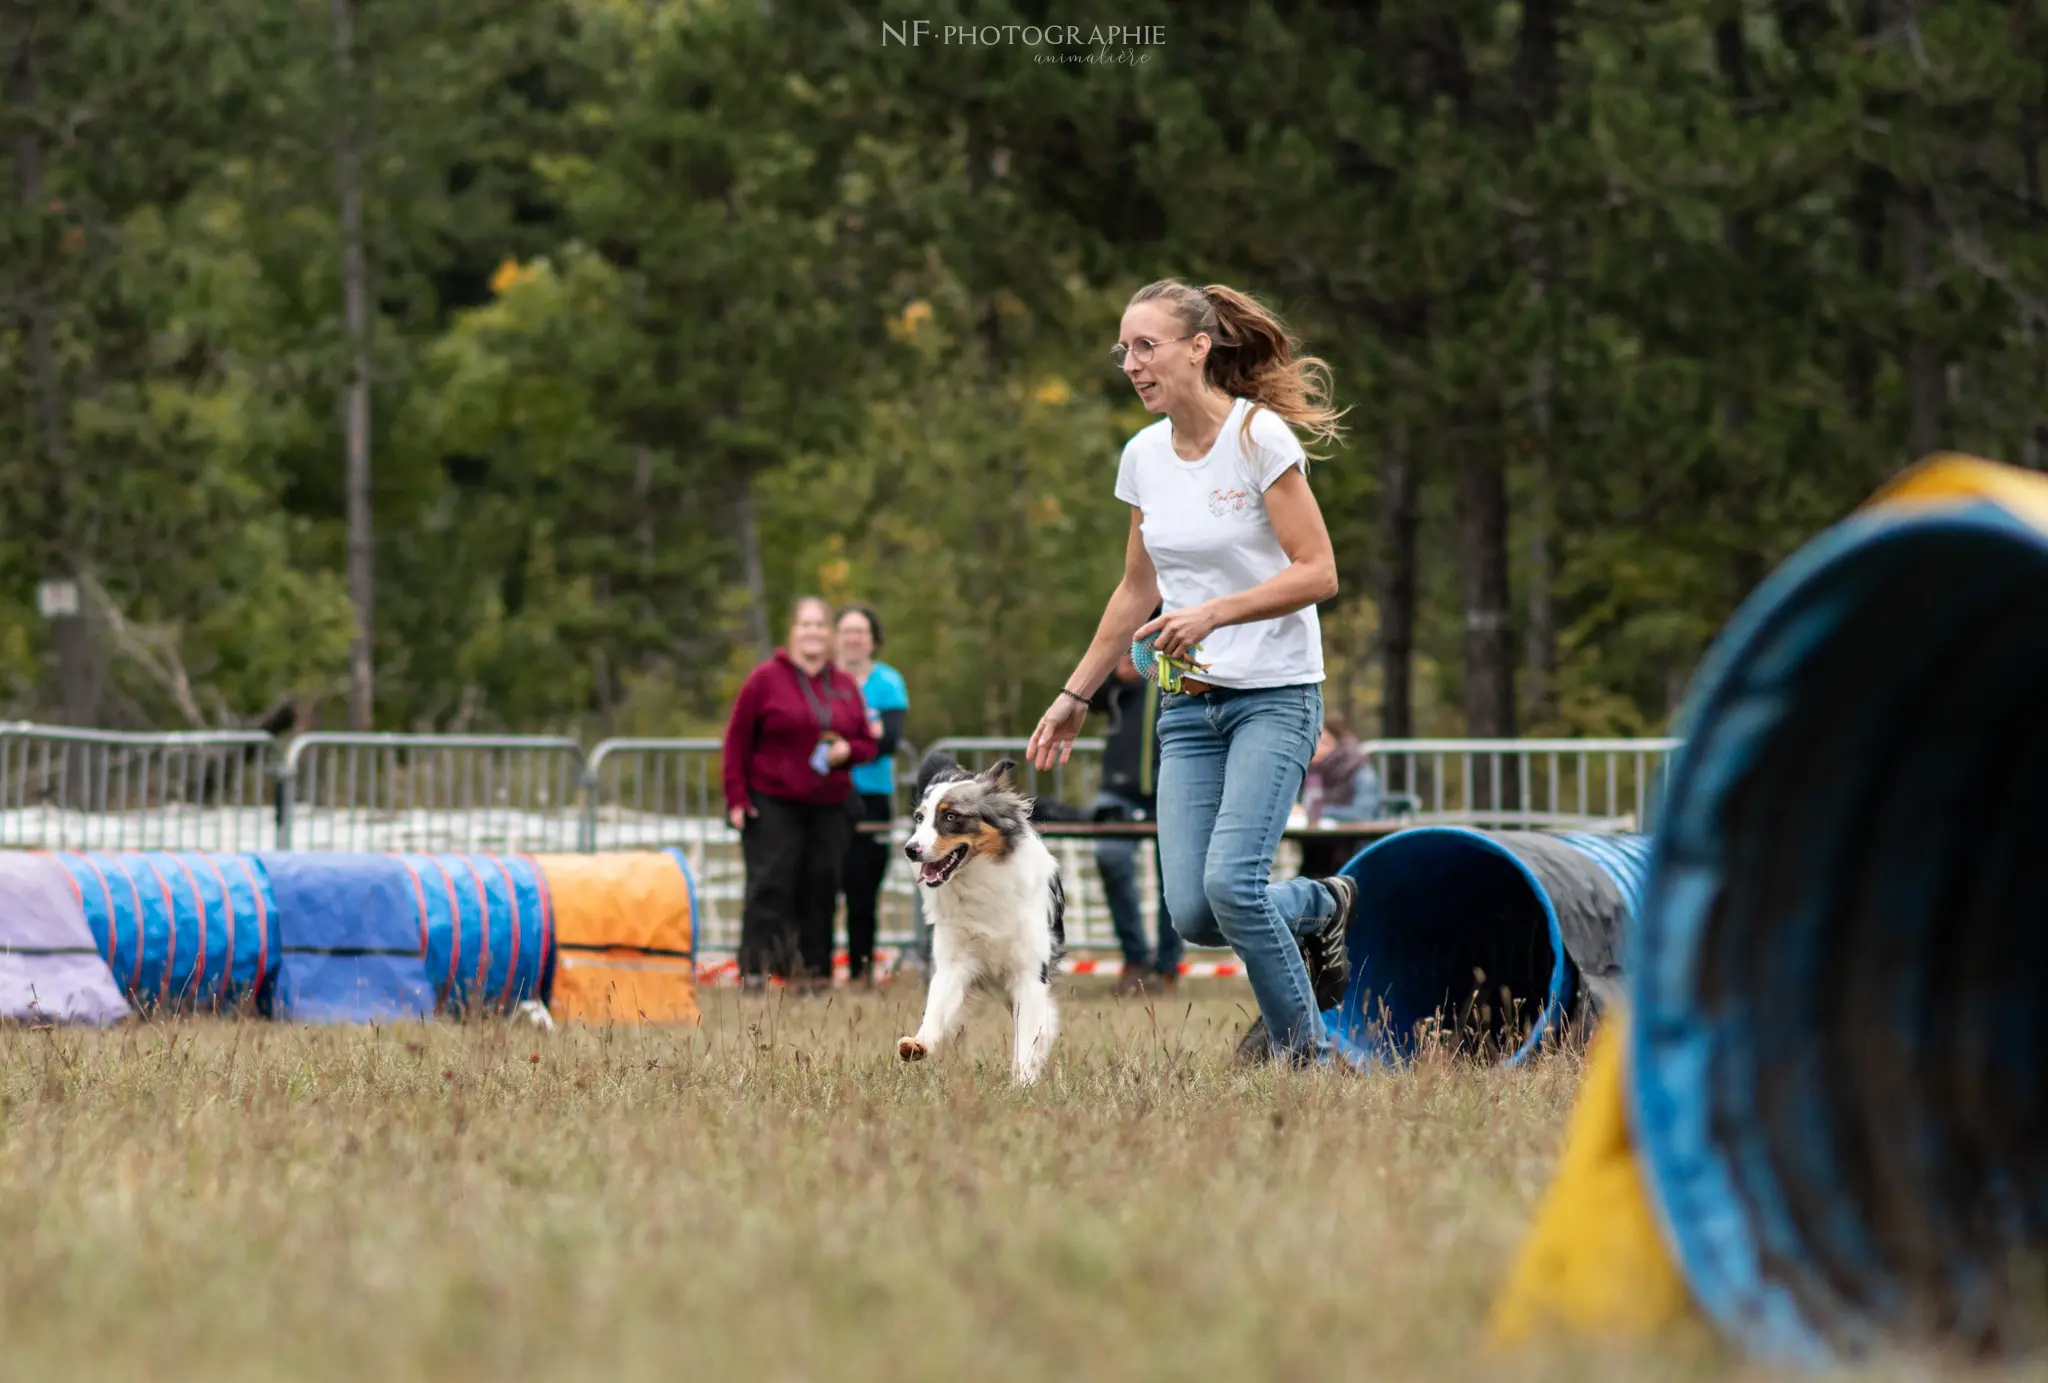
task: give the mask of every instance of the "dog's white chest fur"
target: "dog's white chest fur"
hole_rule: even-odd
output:
[[[1019,841],[1006,861],[970,859],[945,886],[925,890],[924,903],[934,929],[934,963],[942,945],[956,960],[972,966],[978,979],[1007,991],[1021,979],[1037,980],[1050,964],[1053,952],[1049,901],[1059,865],[1041,839],[1034,834]]]
[[[1015,1021],[1014,1075],[1022,1083],[1032,1083],[1041,1072],[1057,1030],[1057,1012],[1049,989],[1063,935],[1064,894],[1057,861],[1028,821],[1030,800],[1015,793],[1007,779],[1008,760],[972,777],[937,756],[921,769],[922,790],[905,853],[916,867],[922,901],[933,926],[932,970],[923,1019],[915,1036],[898,1040],[902,1060],[921,1060],[958,1029],[971,991],[987,988],[1008,997]]]

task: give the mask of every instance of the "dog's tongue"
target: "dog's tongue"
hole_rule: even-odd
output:
[[[927,863],[920,866],[920,881],[928,885],[938,883],[944,876],[944,868],[942,863]]]

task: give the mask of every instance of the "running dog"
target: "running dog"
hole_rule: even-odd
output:
[[[1015,1019],[1014,1076],[1022,1084],[1034,1083],[1042,1070],[1058,1028],[1050,981],[1064,952],[1064,894],[1058,863],[1030,822],[1034,800],[1017,791],[1008,776],[1015,763],[1005,758],[980,774],[969,774],[947,755],[934,752],[919,768],[911,835],[904,852],[917,869],[917,882],[929,891],[926,902],[933,924],[931,977],[923,1019],[915,1036],[900,1038],[897,1052],[904,1061],[921,1060],[958,1029],[969,993],[976,988],[1007,996]]]

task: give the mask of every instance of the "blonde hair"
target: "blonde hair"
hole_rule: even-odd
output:
[[[1316,356],[1297,356],[1298,341],[1280,317],[1251,295],[1219,283],[1198,287],[1170,278],[1149,284],[1135,292],[1126,308],[1158,301],[1176,314],[1188,336],[1206,332],[1213,342],[1203,366],[1205,382],[1222,392],[1270,409],[1291,425],[1307,433],[1312,441],[1335,443],[1343,439],[1342,410],[1332,407],[1329,364]],[[1243,428],[1248,439],[1253,410],[1247,410]]]

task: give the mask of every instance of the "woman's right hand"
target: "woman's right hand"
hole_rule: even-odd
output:
[[[1060,693],[1042,717],[1027,743],[1026,758],[1036,769],[1043,770],[1068,762],[1073,743],[1085,721],[1088,709],[1087,704]]]
[[[728,822],[735,831],[743,831],[746,819],[755,814],[752,808],[733,807],[728,810]]]

